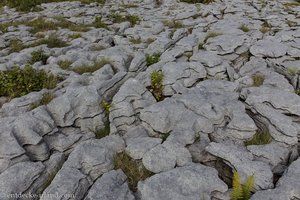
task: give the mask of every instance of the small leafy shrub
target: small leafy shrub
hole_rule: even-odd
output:
[[[95,133],[95,137],[96,139],[100,139],[108,135],[109,135],[110,131],[110,125],[109,123],[105,123],[105,127],[102,129],[96,131]]]
[[[44,66],[47,62],[47,58],[48,60],[49,56],[45,54],[43,50],[38,50],[31,53],[31,61],[30,59],[29,64],[33,64],[37,62],[40,62],[41,61]]]
[[[59,61],[58,64],[59,65],[61,69],[68,70],[69,70],[70,67],[73,62],[68,60],[61,60],[63,61]]]
[[[14,67],[8,71],[0,71],[0,96],[19,97],[27,94],[34,91],[39,91],[44,88],[53,89],[62,78],[56,76],[52,74],[47,73],[43,70],[38,70],[34,69],[30,66],[27,66],[22,69],[19,67]]]
[[[123,152],[116,154],[114,157],[115,169],[120,169],[124,172],[128,179],[128,183],[129,187],[133,192],[137,191],[137,186],[138,182],[144,180],[149,177],[153,175],[153,173],[147,170],[143,165],[141,160],[135,160],[133,159],[124,152]]]
[[[160,54],[158,53],[156,53],[152,55],[146,54],[146,65],[149,66],[158,62],[160,58]]]
[[[181,0],[179,1],[184,2],[192,4],[198,3],[207,4],[214,2],[214,0]]]
[[[158,101],[164,100],[163,99],[163,82],[164,76],[162,72],[163,71],[153,71],[151,74],[151,84],[150,88],[153,95],[156,99]]]
[[[241,184],[239,175],[237,171],[234,171],[233,175],[232,186],[233,184],[233,189],[231,195],[231,200],[249,200],[251,197],[252,193],[254,190],[254,177],[253,175],[248,177],[247,178],[246,182],[243,184]]]
[[[262,85],[265,79],[264,75],[262,74],[258,74],[260,73],[252,75],[253,85],[254,87],[258,87]]]
[[[46,105],[50,103],[55,97],[55,95],[51,92],[47,92],[43,94],[41,99],[38,102],[32,103],[30,109],[31,107],[31,110],[36,108],[42,105]]]
[[[104,59],[103,60],[97,61],[92,65],[84,66],[77,67],[71,70],[79,74],[87,73],[91,73],[96,71],[103,67],[104,65],[109,64],[111,63],[108,60]]]
[[[269,132],[267,132],[257,131],[254,135],[251,140],[245,142],[245,144],[246,146],[251,145],[261,145],[268,144],[272,142],[272,137]]]

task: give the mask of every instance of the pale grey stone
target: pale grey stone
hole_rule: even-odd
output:
[[[227,185],[218,178],[217,172],[215,169],[199,164],[192,164],[187,166],[182,167],[178,167],[169,171],[160,173],[153,176],[138,184],[138,190],[141,195],[141,200],[181,200],[183,199],[188,200],[192,200],[200,198],[204,196],[208,197],[215,191],[225,192],[227,189]]]
[[[116,170],[111,171],[104,174],[98,179],[96,181],[91,188],[85,198],[85,200],[92,200],[96,199],[107,200],[135,200],[135,198],[130,190],[129,190],[127,182],[127,178],[125,174],[120,170],[114,171]]]

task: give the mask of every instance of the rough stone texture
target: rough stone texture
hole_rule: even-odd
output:
[[[156,199],[170,200],[179,199],[212,199],[229,200],[231,191],[218,177],[230,185],[232,170],[236,169],[244,182],[247,176],[254,174],[256,192],[252,199],[300,199],[298,188],[300,121],[300,99],[298,95],[300,90],[300,37],[299,20],[300,6],[283,0],[273,1],[250,1],[226,0],[205,4],[190,4],[175,0],[156,1],[152,0],[110,0],[101,5],[97,3],[85,4],[78,2],[56,2],[43,4],[32,12],[19,12],[6,6],[0,9],[0,71],[6,71],[15,66],[25,67],[31,60],[32,52],[41,50],[49,56],[46,63],[37,61],[31,64],[35,69],[42,69],[64,78],[55,88],[35,91],[18,98],[0,96],[0,193],[44,194],[43,200],[49,199],[46,194],[58,192],[54,199]],[[157,174],[139,183],[139,191],[134,193],[127,186],[127,178],[121,170],[114,171],[113,155],[124,150],[131,158],[143,163],[145,168]],[[155,71],[161,71],[164,75],[161,101],[157,102],[153,94],[151,75]],[[258,130],[269,132],[273,141],[269,144],[245,146],[245,141],[249,141]],[[55,30],[40,30],[36,34],[28,22],[40,17],[49,22],[56,23],[64,19],[63,23],[53,25]],[[69,44],[64,48],[52,48],[45,44],[39,44],[40,40],[54,35]],[[31,104],[41,100],[45,92],[51,92],[56,96],[50,102],[31,110]],[[79,74],[74,70],[101,63],[105,65],[87,73]],[[160,55],[157,63],[151,64],[149,58],[155,54]],[[260,85],[254,86],[258,76],[263,77]],[[103,139],[95,139],[95,132],[98,138],[103,133]]]
[[[116,170],[111,171],[104,174],[98,179],[97,180],[89,191],[86,197],[85,196],[85,200],[103,199],[104,200],[134,200],[135,198],[132,194],[128,187],[126,180],[127,178],[125,174],[120,170],[114,171]]]
[[[159,200],[168,199],[177,200],[184,199],[191,200],[203,197],[208,198],[214,191],[225,192],[228,186],[219,179],[217,175],[217,171],[212,168],[208,167],[198,164],[192,164],[192,165],[181,167],[176,168],[169,171],[157,174],[138,184],[138,190],[141,194],[141,200]]]

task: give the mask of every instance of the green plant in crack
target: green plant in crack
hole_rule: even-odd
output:
[[[163,85],[164,75],[162,71],[153,71],[150,76],[151,80],[151,83],[150,88],[153,95],[157,101],[162,101],[164,97],[163,94]]]
[[[250,145],[261,145],[268,144],[272,142],[272,137],[269,132],[267,132],[257,131],[254,135],[250,140],[245,142],[246,147],[247,146]]]
[[[103,60],[96,61],[93,65],[87,65],[81,66],[71,69],[73,71],[79,74],[87,73],[91,73],[96,71],[103,67],[103,66],[107,64],[111,64],[111,62],[105,59],[101,59]]]
[[[55,97],[56,96],[52,93],[54,92],[47,92],[43,94],[41,99],[38,101],[31,104],[30,109],[31,110],[32,110],[42,105],[46,105],[50,103]]]
[[[192,4],[200,3],[204,4],[208,4],[214,2],[214,0],[181,0],[179,1],[184,2]]]
[[[95,133],[95,137],[96,139],[100,139],[109,135],[110,131],[110,124],[107,122],[106,121],[104,128],[98,130],[93,133]]]
[[[288,67],[287,72],[288,70],[288,72],[291,76],[295,76],[299,73],[299,69],[296,67]]]
[[[147,170],[143,165],[141,160],[135,160],[133,159],[128,155],[124,152],[120,152],[122,153],[117,153],[114,157],[115,170],[120,169],[124,172],[128,179],[128,184],[130,189],[134,192],[138,191],[137,190],[137,185],[139,181],[142,181],[149,177],[153,175],[153,173]]]
[[[160,58],[160,54],[158,53],[156,53],[152,55],[146,54],[146,65],[149,66],[154,64],[158,62],[159,62]]]
[[[202,43],[199,44],[198,48],[200,49],[204,49],[204,45],[207,43],[208,39],[216,37],[223,34],[224,33],[218,32],[211,32],[207,33],[207,34],[204,39]]]
[[[107,102],[106,100],[102,100],[101,103],[102,109],[103,107],[107,115],[110,113],[110,110],[112,106],[112,104]]]
[[[250,31],[249,27],[244,24],[242,25],[238,28],[244,32],[249,32]]]
[[[233,177],[232,184],[233,188],[231,194],[231,200],[249,200],[251,197],[252,193],[254,190],[254,177],[253,175],[248,177],[243,185],[242,182],[241,184],[239,175],[237,171],[234,171],[233,173]]]
[[[254,87],[258,87],[262,85],[264,83],[265,77],[263,74],[258,73],[253,75],[252,74],[253,85]]]

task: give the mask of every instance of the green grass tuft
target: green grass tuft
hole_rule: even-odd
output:
[[[269,132],[265,132],[257,131],[257,134],[256,132],[254,136],[253,136],[251,140],[245,142],[246,147],[247,146],[252,145],[261,145],[268,144],[272,142],[272,137]]]
[[[144,180],[149,177],[153,175],[153,173],[147,170],[143,165],[141,160],[135,160],[133,159],[124,152],[123,152],[116,154],[114,157],[115,169],[120,169],[124,172],[128,179],[128,184],[130,189],[134,192],[138,191],[137,190],[137,186],[138,182]]]

